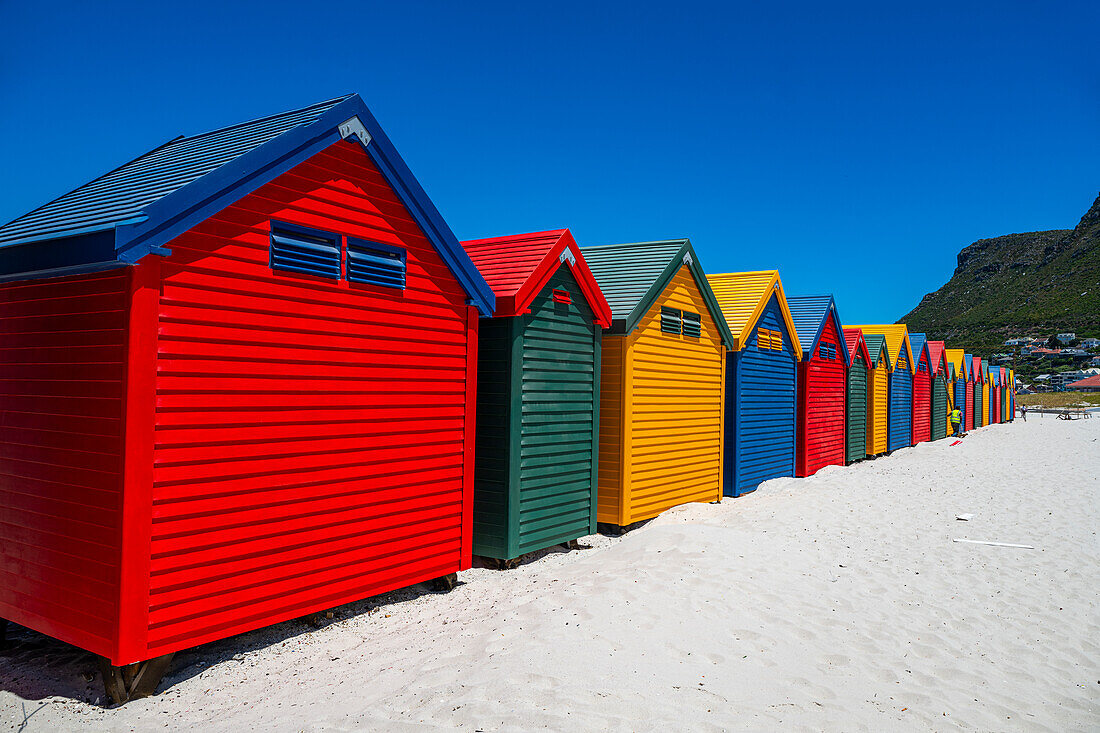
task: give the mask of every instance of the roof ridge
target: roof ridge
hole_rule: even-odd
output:
[[[331,107],[354,96],[354,92],[334,98],[296,109],[292,109],[230,125],[209,130],[191,136],[181,136],[175,140],[181,139],[189,141],[199,139],[206,136],[226,132],[238,128],[293,114],[306,112],[321,107],[327,106]]]
[[[616,243],[593,245],[585,245],[581,249],[596,249],[620,247],[631,247],[647,245],[668,244],[674,244],[683,245],[691,240],[687,237],[667,239],[624,243]]]

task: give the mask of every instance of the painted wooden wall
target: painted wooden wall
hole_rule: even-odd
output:
[[[617,423],[620,440],[614,441],[614,429],[601,428],[599,521],[623,526],[656,516],[671,507],[694,501],[714,501],[721,497],[721,465],[723,431],[723,373],[726,351],[717,327],[688,267],[683,265],[631,334],[626,336],[604,335],[607,350],[603,367],[608,374],[601,381],[601,423]],[[701,314],[700,338],[661,332],[660,315],[663,306]],[[609,471],[618,465],[618,480],[607,480]],[[619,396],[608,395],[621,380]],[[607,455],[618,449],[620,456]]]
[[[0,382],[3,404],[0,421],[0,617],[106,657],[115,656],[118,635],[121,555],[124,423],[130,279],[127,269],[94,274],[0,284]]]
[[[173,254],[163,264],[155,359],[156,377],[148,604],[148,656],[188,647],[467,568],[471,546],[473,399],[476,382],[476,316],[460,286],[364,151],[354,143],[340,141],[169,243]],[[268,223],[273,219],[407,248],[407,288],[400,290],[272,271],[269,266]]]

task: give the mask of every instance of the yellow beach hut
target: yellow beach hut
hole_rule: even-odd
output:
[[[948,348],[945,352],[948,361],[952,369],[952,380],[948,391],[950,404],[948,414],[948,434],[952,436],[953,432],[950,421],[950,411],[956,407],[965,415],[966,409],[966,398],[967,364],[965,358],[965,351],[961,349],[954,349]]]
[[[867,429],[866,450],[867,456],[876,456],[887,452],[889,376],[892,371],[892,364],[885,337],[881,334],[872,334],[864,332],[864,337],[870,356],[871,364],[868,383]]]
[[[584,257],[612,311],[612,327],[603,334],[602,348],[597,521],[610,529],[627,527],[683,503],[720,500],[722,493],[722,463],[724,431],[724,372],[727,352],[734,340],[688,239],[583,247]]]

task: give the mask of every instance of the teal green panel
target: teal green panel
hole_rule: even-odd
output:
[[[947,396],[946,382],[941,378],[933,378],[932,385],[932,403],[931,407],[932,415],[931,439],[936,440],[946,438]]]
[[[867,410],[867,397],[868,377],[867,368],[863,365],[853,363],[848,373],[846,427],[846,459],[849,463],[866,458]]]
[[[512,373],[511,349],[512,319],[481,319],[479,324],[478,374],[475,452],[473,527],[473,553],[488,557],[509,558],[508,536],[509,532],[508,512],[511,474],[510,465],[513,442],[509,426]]]
[[[594,531],[595,489],[595,439],[598,429],[597,409],[599,326],[593,323],[592,313],[568,267],[562,265],[532,303],[529,314],[522,316],[521,412],[519,447],[519,501],[513,518],[518,529],[518,555],[584,536]],[[569,293],[571,303],[554,302],[553,291],[558,288]]]

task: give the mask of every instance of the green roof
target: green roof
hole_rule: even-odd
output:
[[[589,246],[581,248],[586,262],[612,311],[612,333],[628,333],[632,331],[683,265],[688,265],[727,347],[732,348],[733,338],[688,238],[648,242]]]
[[[869,354],[871,358],[873,367],[878,367],[880,356],[885,354],[886,358],[886,367],[890,370],[890,364],[889,351],[885,346],[886,340],[884,335],[864,332],[864,339],[868,349]]]

